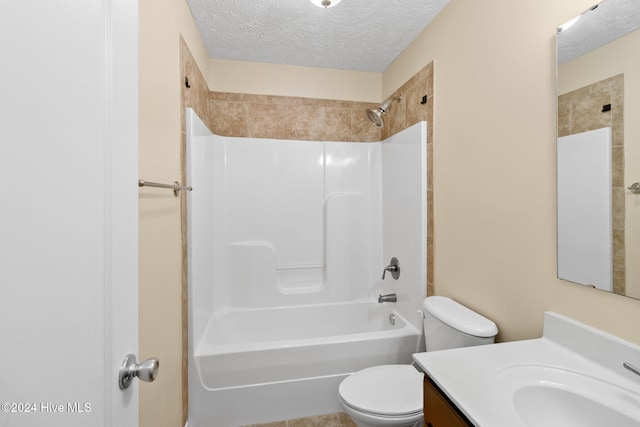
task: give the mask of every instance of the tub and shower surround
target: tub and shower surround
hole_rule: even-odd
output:
[[[337,397],[337,386],[347,374],[370,366],[389,363],[408,363],[420,344],[422,319],[417,312],[423,299],[426,280],[424,261],[426,248],[425,131],[424,122],[384,143],[342,143],[221,137],[211,134],[193,112],[188,110],[188,181],[195,189],[189,197],[189,426],[239,426],[341,411]],[[400,279],[380,281],[381,272],[391,256],[398,256],[403,267]],[[377,304],[378,293],[398,293],[398,304]],[[389,206],[382,204],[385,191]]]
[[[297,141],[225,137],[210,134],[192,149],[189,184],[196,188],[195,196],[190,199],[190,242],[195,250],[189,251],[194,283],[207,283],[208,289],[200,291],[196,284],[197,304],[210,315],[221,310],[261,308],[362,300],[370,297],[374,264],[381,266],[381,199],[373,190],[380,185],[374,181],[380,174],[374,169],[379,164],[380,146],[373,144]],[[196,321],[195,332],[196,341],[203,336],[205,325]]]

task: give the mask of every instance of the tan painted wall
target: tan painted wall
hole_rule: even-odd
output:
[[[208,72],[205,74],[210,91],[240,93],[262,95],[270,95],[368,102],[381,102],[381,89],[382,73],[353,71],[312,67],[308,67],[215,59],[209,59]]]
[[[180,203],[171,190],[140,189],[140,255],[140,327],[139,358],[159,356],[161,369],[157,380],[153,383],[140,383],[140,427],[169,426],[174,427],[183,426],[182,399],[181,282]],[[203,71],[208,66],[207,55],[185,0],[140,0],[140,178],[152,181],[171,183],[180,179],[180,149],[181,127],[180,104],[180,63],[179,36],[183,36]]]
[[[500,340],[512,340],[540,336],[544,310],[553,310],[640,344],[640,330],[630,326],[640,322],[640,302],[558,280],[556,274],[556,212],[555,171],[556,109],[555,38],[556,27],[590,7],[593,0],[539,1],[483,0],[452,0],[433,22],[383,74],[383,97],[430,61],[434,60],[435,87],[434,154],[435,228],[435,285],[437,293],[450,296],[494,319],[501,330]]]
[[[618,74],[624,73],[624,155],[625,167],[624,188],[640,180],[640,121],[636,119],[640,114],[640,58],[636,53],[640,44],[640,30],[627,36],[564,64],[559,68],[558,85],[560,94],[562,94]],[[640,259],[640,196],[625,190],[625,230],[626,252],[626,293],[640,299],[640,264],[634,261]]]

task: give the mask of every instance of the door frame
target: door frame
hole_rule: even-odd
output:
[[[120,390],[117,380],[122,361],[128,353],[138,355],[138,261],[138,190],[139,146],[138,142],[139,108],[138,89],[139,67],[138,37],[139,31],[138,0],[103,0],[105,13],[105,51],[107,68],[105,78],[105,134],[106,144],[105,157],[107,178],[106,199],[106,232],[107,238],[105,255],[108,275],[105,279],[105,397],[111,401],[105,401],[106,426],[134,427],[138,425],[139,414],[137,381],[127,390]]]

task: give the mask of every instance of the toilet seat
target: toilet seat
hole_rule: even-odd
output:
[[[423,375],[410,365],[383,365],[365,369],[355,373],[343,380],[339,387],[340,400],[346,405],[355,410],[367,414],[392,418],[401,418],[422,415],[423,410],[422,393],[422,387]]]

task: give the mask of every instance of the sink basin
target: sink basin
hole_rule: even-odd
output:
[[[593,426],[640,427],[640,393],[605,380],[586,374],[544,365],[519,365],[505,368],[497,372],[493,378],[491,386],[496,405],[505,411],[513,412],[526,427],[586,427]]]
[[[640,378],[628,365],[640,366],[640,346],[553,312],[545,312],[544,329],[542,338],[415,354],[414,358],[418,364],[472,423],[479,427],[640,427]]]

